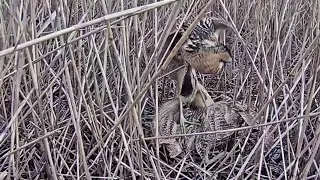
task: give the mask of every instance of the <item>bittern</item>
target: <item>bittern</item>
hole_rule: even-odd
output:
[[[193,68],[187,65],[182,85],[181,93],[179,94],[179,98],[175,98],[162,104],[159,109],[159,117],[158,115],[159,123],[159,136],[166,136],[189,132],[191,129],[186,130],[187,125],[185,124],[187,123],[191,125],[200,125],[195,121],[188,121],[184,118],[183,109],[187,106],[192,104],[196,104],[196,107],[205,107],[210,105],[214,102],[208,93],[207,93],[205,89],[198,81],[195,72]],[[167,139],[160,139],[159,142],[160,144],[164,144],[169,153],[169,157],[173,158],[179,155],[182,151],[181,145],[177,138],[171,138]]]
[[[177,80],[177,86],[176,91],[179,97],[180,117],[183,133],[185,132],[185,120],[182,113],[182,103],[191,103],[197,107],[203,107],[209,105],[213,102],[211,98],[212,97],[204,99],[204,97],[208,97],[209,95],[201,84],[197,80],[194,69],[201,73],[207,73],[216,74],[220,72],[223,67],[224,63],[231,61],[231,55],[229,49],[225,46],[218,42],[218,39],[220,32],[226,29],[228,23],[222,20],[214,18],[204,18],[199,22],[177,54],[172,60],[167,68],[167,72],[180,67],[180,69],[174,73],[171,74],[171,78]],[[171,51],[181,37],[183,33],[188,26],[189,25],[184,24],[182,29],[169,35],[164,45]],[[164,54],[164,50],[160,54],[160,58]],[[197,89],[203,89],[200,91]]]
[[[236,106],[234,106],[232,102],[222,101],[218,101],[220,102],[215,102],[208,107],[202,108],[187,108],[189,107],[184,108],[184,117],[190,121],[194,121],[197,120],[201,122],[201,126],[199,127],[198,132],[206,132],[224,130],[235,128],[240,126],[244,121],[243,116],[245,113],[245,118],[251,117],[251,115],[245,111],[244,111]],[[196,151],[205,162],[205,163],[209,164],[213,161],[209,159],[209,153],[213,151],[210,150],[214,147],[222,145],[227,144],[227,139],[235,133],[233,132],[225,132],[223,133],[207,134],[196,136],[195,143]]]
[[[207,91],[199,81],[198,82],[197,76],[194,69],[189,65],[188,64],[186,74],[184,75],[184,79],[183,79],[181,92],[179,96],[180,102],[180,112],[181,116],[180,119],[180,123],[182,127],[182,133],[186,132],[185,131],[185,123],[190,123],[183,118],[183,114],[182,110],[183,110],[182,104],[185,104],[196,108],[199,107],[207,107],[214,103],[211,97]]]
[[[166,136],[175,135],[181,133],[179,123],[183,117],[192,124],[192,126],[196,127],[196,132],[203,132],[223,130],[239,127],[242,122],[247,122],[252,120],[252,116],[241,106],[237,104],[234,105],[233,102],[225,101],[214,102],[207,107],[192,107],[187,105],[183,106],[182,118],[180,114],[180,105],[179,100],[176,98],[161,105],[159,109],[159,136]],[[212,147],[221,145],[226,143],[226,139],[230,137],[234,132],[226,132],[224,133],[198,135],[195,140],[196,151],[206,163],[210,163],[208,155]],[[179,138],[159,139],[160,144],[164,144],[168,151],[171,158],[178,156],[182,151],[182,150]],[[187,132],[191,129],[190,127]]]
[[[158,118],[159,122],[159,135],[162,136],[167,136],[179,134],[181,133],[181,128],[179,125],[182,117],[184,119],[183,114],[181,117],[180,108],[180,102],[178,98],[176,98],[163,103],[159,108],[159,114]],[[165,145],[165,146],[168,151],[171,158],[175,158],[177,156],[182,152],[182,150],[180,142],[177,138],[168,138],[166,139],[159,139],[159,143],[161,146],[161,144]],[[154,118],[153,125],[153,131],[155,135],[155,128],[156,128],[155,124],[155,120]],[[192,122],[189,123],[193,124]]]
[[[215,102],[213,100],[207,91],[199,82],[196,77],[195,70],[189,66],[187,68],[187,72],[184,77],[181,93],[179,98],[176,98],[165,103],[159,108],[159,135],[164,136],[173,135],[181,133],[189,133],[192,128],[185,128],[195,126],[197,131],[213,131],[233,128],[238,126],[241,119],[251,126],[252,116],[247,112],[245,107],[238,104],[235,104],[230,101],[232,99],[223,98],[223,101]],[[223,143],[224,140],[234,134],[229,132],[230,133],[207,135],[203,135],[196,137],[196,149],[199,155],[207,161],[205,162],[210,162],[207,155],[210,149],[214,146]],[[181,144],[179,142],[177,138],[165,139],[160,140],[160,144],[165,144],[169,152],[169,157],[175,157],[182,152]],[[190,138],[187,138],[187,145],[191,142]],[[190,124],[192,126],[186,126],[186,123]]]
[[[180,94],[183,82],[184,76],[187,70],[187,66],[189,65],[200,73],[205,74],[216,74],[220,73],[223,68],[224,64],[230,62],[232,59],[230,51],[225,45],[221,44],[218,40],[220,33],[230,26],[228,22],[217,18],[204,18],[198,22],[198,23],[187,39],[177,53],[175,57],[173,57],[166,70],[166,72],[169,72],[180,67],[181,68],[170,75],[171,79],[176,80],[177,82],[177,88],[176,90],[178,95]],[[189,27],[188,23],[184,23],[182,27],[178,31],[175,31],[169,35],[165,42],[164,46],[165,48],[161,50],[160,57],[162,57],[166,50],[171,51],[180,39],[185,31]]]
[[[228,27],[230,27],[229,23],[223,20],[215,18],[202,18],[199,22],[195,28],[190,35],[186,42],[181,48],[181,58],[184,60],[194,68],[200,73],[205,74],[216,74],[220,73],[223,68],[225,63],[231,62],[232,58],[229,48],[218,41],[219,35],[224,30]],[[181,31],[183,32],[187,25],[184,25]]]

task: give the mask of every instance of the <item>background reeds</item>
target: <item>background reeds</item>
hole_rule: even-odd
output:
[[[166,77],[161,77],[153,81],[164,59],[158,56],[159,51],[157,47],[176,24],[175,20],[187,16],[188,21],[192,21],[210,1],[206,0],[166,0],[158,2],[141,0],[117,0],[97,1],[76,0],[70,1],[0,0],[0,13],[0,178],[6,174],[8,179],[12,177],[19,179],[154,179],[198,179],[212,177],[219,179],[319,179],[320,151],[319,96],[320,62],[319,56],[320,12],[320,2],[316,0],[275,0],[267,1],[249,0],[233,1],[213,0],[207,15],[223,18],[231,22],[233,29],[228,29],[220,39],[231,48],[234,60],[220,76],[199,75],[201,81],[215,100],[227,95],[236,101],[256,110],[259,124],[268,124],[257,128],[247,128],[244,134],[239,133],[236,141],[227,155],[217,159],[212,165],[204,167],[196,160],[187,155],[179,159],[166,159],[162,148],[153,148],[159,145],[146,138],[150,135],[150,122],[158,110],[159,104],[175,96],[175,83]]]

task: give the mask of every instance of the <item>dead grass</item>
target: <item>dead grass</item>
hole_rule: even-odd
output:
[[[320,151],[319,94],[320,62],[319,50],[320,20],[320,1],[251,1],[247,0],[237,1],[181,1],[169,0],[152,3],[137,0],[123,1],[23,1],[14,0],[0,2],[0,176],[14,177],[18,179],[139,179],[206,179],[210,178],[225,179],[319,179]],[[199,15],[208,2],[214,4],[209,6],[208,14],[226,19],[233,24],[233,30],[229,29],[220,40],[225,43],[232,49],[234,60],[220,76],[200,75],[200,79],[210,93],[217,101],[223,94],[256,110],[257,114],[255,119],[260,126],[244,127],[228,130],[237,132],[231,145],[224,155],[215,154],[216,161],[206,167],[193,154],[174,159],[168,159],[163,150],[150,136],[150,120],[158,110],[159,105],[174,96],[174,83],[168,78],[158,78],[174,52],[165,60],[157,55],[162,44],[177,19],[187,15],[191,22]]]

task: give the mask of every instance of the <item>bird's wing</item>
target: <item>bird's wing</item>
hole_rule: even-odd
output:
[[[177,122],[177,115],[175,114],[179,114],[179,105],[177,100],[175,99],[173,100],[171,100],[161,105],[159,109],[159,115],[158,119],[159,121],[159,135],[162,136],[166,136],[175,135],[177,131],[177,125],[176,120]],[[174,139],[168,138],[170,139],[160,139],[160,142],[163,143],[170,143],[175,141],[175,139]]]

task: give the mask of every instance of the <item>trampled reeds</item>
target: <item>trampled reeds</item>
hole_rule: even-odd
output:
[[[319,121],[320,79],[319,39],[320,31],[320,4],[318,0],[294,1],[256,1],[188,0],[184,1],[166,0],[157,2],[132,0],[124,1],[87,1],[83,0],[57,1],[11,0],[0,3],[0,178],[33,179],[222,179],[320,179],[320,173],[320,125]],[[192,23],[201,13],[225,19],[231,23],[233,27],[227,30],[221,39],[231,50],[234,59],[219,76],[199,74],[200,80],[216,101],[225,96],[256,110],[257,125],[240,127],[232,130],[237,132],[230,147],[225,148],[224,154],[216,154],[214,163],[206,166],[197,158],[191,154],[170,159],[154,137],[150,137],[150,122],[158,111],[159,105],[175,96],[175,83],[160,72],[171,59],[158,56],[161,46],[168,35],[177,25],[176,20],[185,18]]]

